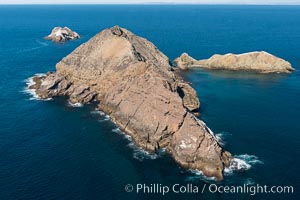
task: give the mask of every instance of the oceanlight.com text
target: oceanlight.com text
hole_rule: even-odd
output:
[[[228,186],[215,184],[205,184],[201,185],[189,184],[180,184],[166,185],[154,183],[155,184],[134,184],[136,185],[128,184],[125,187],[125,191],[134,193],[139,194],[156,194],[165,195],[169,193],[182,194],[186,193],[189,194],[200,194],[207,193],[218,194],[216,193],[223,194],[247,194],[252,196],[258,194],[294,194],[294,186],[275,186],[261,185],[257,184],[251,185],[245,184],[237,186],[235,185]]]

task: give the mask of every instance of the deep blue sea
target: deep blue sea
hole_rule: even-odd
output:
[[[223,6],[135,5],[87,5],[67,5],[53,6],[0,6],[0,196],[0,200],[33,199],[179,199],[300,199],[300,156],[300,71],[300,6]],[[182,185],[193,184],[201,187],[205,184],[216,183],[198,174],[180,168],[168,155],[150,156],[140,150],[125,137],[107,117],[94,112],[94,106],[71,107],[65,98],[60,98],[49,101],[36,100],[26,92],[26,80],[35,74],[55,70],[55,64],[77,47],[102,30],[115,25],[120,25],[151,41],[172,60],[183,52],[187,52],[197,59],[206,58],[216,53],[240,53],[258,50],[264,50],[290,61],[297,70],[292,74],[278,74],[266,75],[239,72],[194,70],[182,73],[186,80],[192,83],[198,93],[201,103],[201,119],[224,141],[226,149],[252,167],[242,172],[226,173],[225,180],[220,185],[229,185],[256,184],[272,186],[294,186],[294,194],[260,194],[256,195],[242,194],[213,194],[207,191],[202,194],[148,194],[127,193],[124,189],[126,184],[159,184],[171,186],[177,183]],[[56,26],[67,26],[81,34],[82,39],[63,44],[56,44],[42,39]]]

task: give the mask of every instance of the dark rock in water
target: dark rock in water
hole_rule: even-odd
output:
[[[110,115],[111,119],[124,131],[131,136],[137,145],[152,153],[166,147],[167,150],[181,166],[194,169],[202,170],[205,175],[215,177],[219,180],[223,179],[222,173],[225,166],[229,165],[231,157],[229,152],[223,151],[216,138],[203,122],[196,118],[193,113],[198,111],[200,103],[195,90],[180,77],[173,72],[169,59],[150,42],[143,38],[137,36],[125,29],[116,26],[102,31],[87,42],[81,45],[57,64],[55,73],[48,73],[45,77],[35,78],[37,94],[42,98],[47,98],[55,96],[68,96],[71,103],[86,103],[98,100],[100,109]]]
[[[74,31],[73,31],[67,27],[61,28],[63,27],[56,27],[52,30],[51,34],[45,37],[46,40],[51,40],[55,42],[65,42],[69,40],[79,39],[80,38],[79,34]]]

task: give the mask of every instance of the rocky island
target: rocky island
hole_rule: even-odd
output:
[[[122,131],[131,136],[136,144],[150,152],[155,152],[164,147],[181,167],[200,170],[207,176],[216,177],[218,181],[223,179],[223,169],[228,167],[233,159],[230,153],[223,150],[214,134],[204,123],[195,116],[200,106],[200,102],[194,89],[178,75],[174,71],[169,60],[154,44],[143,38],[137,36],[125,29],[117,26],[102,31],[61,60],[56,66],[56,72],[48,72],[47,75],[34,77],[35,84],[31,86],[41,98],[45,99],[58,96],[68,96],[71,103],[88,103],[94,101],[98,102],[99,109],[109,115]]]
[[[183,70],[186,70],[190,68],[194,68],[217,69],[221,69],[237,71],[253,71],[261,73],[275,73],[273,72],[282,73],[291,73],[294,69],[289,62],[286,61],[273,55],[263,51],[259,52],[252,52],[241,54],[231,54],[231,53],[223,55],[216,54],[208,59],[201,60],[197,60],[191,57],[187,53],[183,53],[180,57],[176,58],[174,62],[177,64],[177,67]]]
[[[48,36],[44,37],[47,40],[52,40],[52,41],[60,43],[61,42],[65,42],[70,40],[79,39],[80,37],[80,35],[74,31],[73,31],[67,27],[61,28],[63,27],[54,27],[52,31]]]

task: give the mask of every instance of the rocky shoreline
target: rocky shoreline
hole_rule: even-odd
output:
[[[210,129],[200,120],[196,116],[200,106],[200,102],[194,89],[178,75],[174,71],[168,58],[149,41],[135,35],[126,29],[116,26],[109,29],[104,30],[77,48],[56,65],[56,72],[49,72],[44,76],[37,76],[33,78],[34,84],[29,87],[35,89],[38,96],[43,99],[59,96],[68,96],[71,103],[79,103],[84,104],[96,101],[99,109],[107,114],[126,134],[130,135],[136,144],[149,152],[155,152],[164,147],[173,157],[178,164],[186,168],[201,170],[207,176],[222,180],[224,168],[229,166],[232,159],[231,154],[223,149]]]

